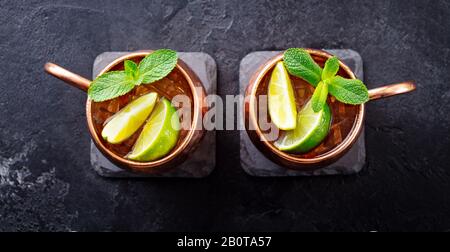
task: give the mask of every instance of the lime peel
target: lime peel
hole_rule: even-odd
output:
[[[326,102],[323,109],[316,113],[312,110],[312,103],[310,99],[306,104],[299,112],[297,116],[297,126],[294,130],[286,131],[286,134],[279,138],[274,144],[279,150],[294,153],[304,153],[308,152],[320,144],[328,134],[331,121],[331,110]]]
[[[155,107],[136,142],[131,152],[127,157],[128,159],[138,161],[153,161],[161,158],[168,154],[177,144],[179,136],[180,122],[175,107],[166,99],[162,97]],[[175,120],[171,119],[175,116]]]

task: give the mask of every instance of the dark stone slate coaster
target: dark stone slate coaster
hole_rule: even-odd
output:
[[[349,152],[339,160],[332,164],[319,170],[306,172],[287,169],[274,163],[268,159],[254,146],[245,130],[240,130],[240,162],[242,167],[249,175],[265,177],[276,176],[305,176],[328,175],[351,174],[359,172],[364,167],[366,155],[365,149],[364,130]],[[252,52],[242,59],[240,66],[239,80],[240,82],[240,93],[244,94],[250,78],[260,65],[278,53],[277,51]],[[347,64],[359,79],[363,79],[363,66],[361,56],[356,52],[352,50],[325,50],[337,56]],[[240,115],[240,126],[243,127],[242,114]]]
[[[207,131],[205,136],[195,151],[190,155],[189,159],[170,171],[158,175],[135,173],[131,172],[118,167],[112,163],[98,150],[93,142],[91,142],[91,164],[94,169],[99,175],[107,177],[116,177],[120,178],[129,177],[175,177],[198,178],[205,177],[209,175],[215,167],[215,149],[216,144],[215,131]],[[185,61],[198,76],[204,85],[207,94],[216,94],[216,82],[217,68],[214,59],[208,54],[197,52],[183,52],[178,55],[184,61]],[[101,54],[95,59],[93,69],[93,78],[107,65],[115,59],[127,53],[128,52],[106,52]]]

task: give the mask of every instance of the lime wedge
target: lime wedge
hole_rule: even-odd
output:
[[[180,124],[178,115],[175,108],[168,99],[162,98],[156,105],[154,110],[150,116],[135,144],[131,153],[126,157],[132,160],[141,161],[151,161],[156,160],[168,154],[175,146],[178,140]]]
[[[274,144],[279,150],[294,153],[305,153],[311,150],[320,144],[327,135],[329,131],[331,119],[331,112],[327,103],[322,110],[317,113],[313,112],[311,99],[301,110],[298,114],[297,119],[297,126],[294,130],[286,131],[284,135],[277,140]]]
[[[152,111],[156,102],[158,95],[153,92],[142,96],[128,104],[109,119],[106,124],[102,131],[102,137],[108,142],[112,144],[117,144],[122,142],[134,134],[141,126],[145,121]]]
[[[290,78],[288,73],[285,67],[283,62],[279,61],[276,65],[272,73],[268,89],[268,101],[269,113],[272,121],[279,129],[284,130],[290,130],[295,129],[296,125],[296,119],[297,113],[295,99],[293,90]]]

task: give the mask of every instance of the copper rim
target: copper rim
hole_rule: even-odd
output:
[[[257,70],[250,81],[246,91],[246,95],[250,99],[246,99],[245,114],[249,123],[251,123],[258,139],[255,139],[251,131],[248,127],[248,123],[245,124],[246,130],[255,145],[268,157],[274,161],[295,169],[306,170],[316,169],[335,160],[345,154],[356,140],[361,132],[365,115],[365,109],[364,104],[360,105],[360,109],[356,116],[353,126],[346,138],[338,145],[331,150],[314,158],[300,158],[281,151],[270,143],[261,131],[257,122],[256,111],[256,94],[257,88],[266,74],[274,67],[276,63],[283,59],[283,55],[279,54],[270,59]],[[312,49],[305,49],[313,56],[327,58],[333,57],[332,55],[324,51]],[[339,62],[340,66],[352,79],[356,79],[354,74],[347,65],[340,61]]]
[[[202,126],[197,124],[200,122],[201,115],[199,114],[206,112],[206,105],[204,100],[205,96],[205,91],[199,79],[193,71],[180,59],[179,59],[176,67],[183,75],[188,83],[192,93],[194,103],[193,108],[194,113],[191,126],[186,136],[181,144],[176,147],[169,155],[157,160],[149,162],[139,162],[126,159],[114,153],[106,147],[104,145],[95,131],[94,125],[91,114],[91,107],[92,101],[88,99],[86,103],[86,114],[89,131],[94,142],[101,152],[112,161],[123,166],[125,168],[141,172],[152,172],[153,168],[158,168],[168,164],[172,164],[174,160],[178,158],[192,147],[196,145],[204,135]],[[140,51],[127,54],[116,59],[104,68],[99,74],[100,75],[105,73],[112,69],[115,66],[125,60],[137,57],[144,57],[153,51],[149,50],[147,51]],[[197,89],[200,87],[200,91]]]

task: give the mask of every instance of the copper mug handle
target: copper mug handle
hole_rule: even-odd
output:
[[[369,90],[369,98],[370,100],[374,100],[387,97],[401,94],[410,92],[416,89],[416,86],[414,81],[405,81],[407,82],[402,82],[400,83],[383,86],[378,88],[372,89]]]
[[[91,80],[89,80],[66,69],[60,66],[53,63],[47,62],[44,67],[45,71],[49,74],[69,84],[86,92],[91,84]]]

